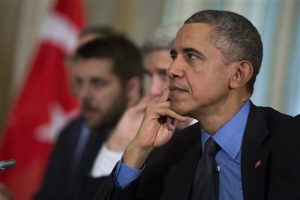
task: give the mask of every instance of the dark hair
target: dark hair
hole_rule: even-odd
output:
[[[126,84],[129,79],[136,76],[142,79],[143,71],[142,56],[140,51],[138,47],[133,43],[123,36],[119,35],[115,35],[107,37],[96,39],[80,47],[75,53],[75,60],[82,59],[86,60],[87,59],[101,59],[105,58],[111,60],[113,64],[113,71],[119,78],[122,84]]]
[[[101,36],[108,37],[106,36],[111,36],[117,34],[112,27],[106,26],[90,26],[85,29],[79,34],[79,38],[81,38],[91,34],[95,34]]]
[[[254,73],[252,77],[248,83],[248,88],[251,93],[253,93],[256,77],[259,72],[262,60],[263,52],[263,47],[262,43],[261,38],[258,31],[250,21],[244,17],[238,14],[228,11],[208,10],[204,10],[196,13],[186,20],[184,24],[197,23],[205,23],[211,25],[213,28],[210,38],[211,42],[222,52],[223,56],[224,62],[228,64],[228,63],[241,60],[246,60],[252,63]]]

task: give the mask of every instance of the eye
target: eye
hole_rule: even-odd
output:
[[[78,87],[82,86],[83,82],[84,81],[80,78],[76,77],[75,79],[74,77],[74,82],[77,87]]]
[[[143,72],[145,76],[152,77],[152,72],[151,74],[148,70],[144,70]]]
[[[93,78],[91,81],[91,85],[95,88],[101,88],[105,87],[108,83],[108,82],[102,79],[98,78]]]
[[[189,60],[193,60],[198,58],[198,55],[197,55],[193,53],[187,53],[187,58],[188,56]]]
[[[201,60],[205,60],[205,58],[203,54],[198,50],[194,48],[187,48],[185,49],[184,50],[184,54],[183,54],[186,61],[189,62],[200,59]]]
[[[173,60],[175,60],[177,56],[177,52],[173,49],[170,51],[170,55]]]
[[[167,77],[167,70],[159,70],[157,73],[161,79],[166,79]]]

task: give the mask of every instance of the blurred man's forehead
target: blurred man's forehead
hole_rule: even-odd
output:
[[[151,71],[156,70],[165,70],[168,68],[172,61],[172,58],[171,60],[169,49],[163,49],[165,50],[160,50],[154,51],[150,53],[147,54],[145,58],[145,66],[147,69]]]
[[[109,74],[115,75],[113,71],[113,62],[109,59],[104,58],[102,59],[97,58],[93,58],[91,59],[80,59],[75,62],[77,63],[74,63],[74,67],[77,68],[77,73],[84,73],[88,74],[88,73],[97,75],[98,74],[106,74],[111,75]]]

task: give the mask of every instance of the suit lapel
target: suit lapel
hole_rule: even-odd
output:
[[[195,170],[197,163],[200,158],[201,154],[201,132],[199,124],[195,125],[189,130],[184,133],[184,136],[187,140],[175,148],[183,149],[180,154],[174,157],[167,174],[164,180],[164,190],[162,195],[160,199],[165,200],[176,200],[189,199],[191,188],[193,182]]]
[[[269,156],[270,150],[263,145],[263,144],[269,133],[268,133],[265,116],[264,112],[260,109],[251,103],[251,105],[247,123],[243,140],[241,161],[242,165],[241,167],[243,191],[244,195],[244,199],[252,199],[261,200],[265,199],[265,190],[266,182],[265,178],[266,176],[267,164]]]
[[[85,164],[85,173],[89,175],[91,171],[95,160],[102,146],[102,145],[107,138],[108,134],[110,133],[109,129],[103,129],[105,130],[97,129],[99,130],[94,130],[92,131],[84,152],[84,153],[82,157],[84,160]]]

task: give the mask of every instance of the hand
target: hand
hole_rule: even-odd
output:
[[[0,200],[12,200],[13,198],[12,194],[11,193],[7,187],[1,182],[0,183]]]
[[[167,143],[171,138],[175,130],[178,121],[185,121],[186,118],[176,113],[170,109],[170,102],[166,99],[168,99],[169,92],[167,89],[162,96],[159,103],[150,106],[146,109],[142,123],[138,130],[137,134],[129,145],[126,149],[123,157],[124,163],[132,167],[137,169],[141,168],[144,162],[153,149],[163,145]]]
[[[134,137],[135,136],[142,121],[146,107],[154,103],[149,97],[144,97],[138,104],[127,109],[121,118],[111,136],[106,143],[106,146],[111,150],[117,152],[123,152],[129,143]]]

